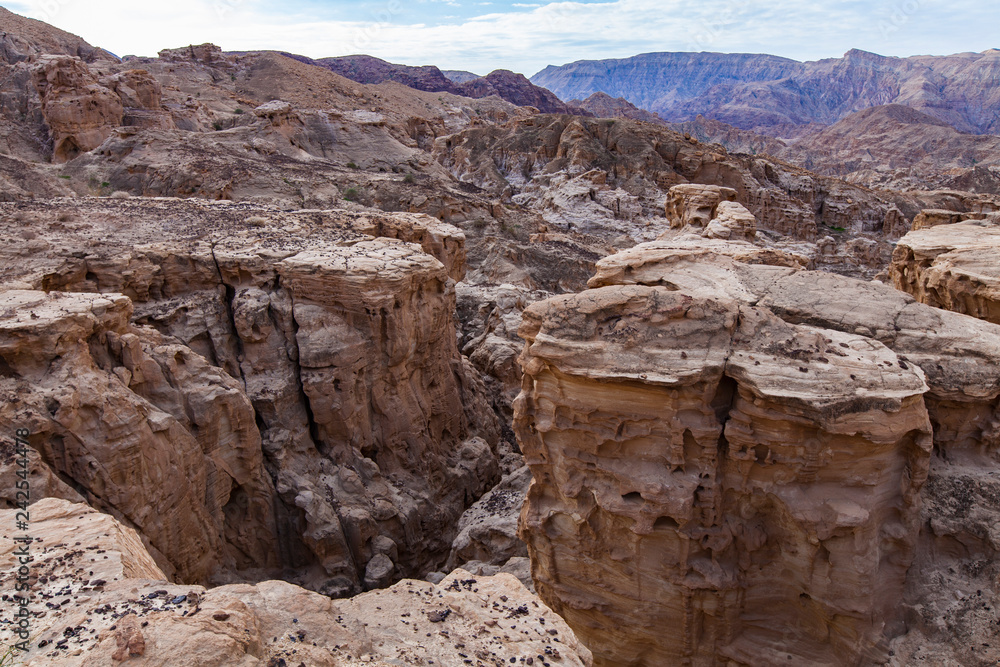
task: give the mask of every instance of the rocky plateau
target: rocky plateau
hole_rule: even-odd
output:
[[[529,79],[501,69],[486,75],[392,64],[370,56],[314,59],[271,51],[228,52],[208,43],[119,58],[68,33],[0,9],[0,425],[0,641],[28,665],[359,665],[691,667],[994,665],[1000,658],[1000,190],[994,189],[992,122],[974,102],[973,69],[988,79],[996,53],[889,60],[862,52],[812,64],[765,56],[651,54],[601,66],[581,62]],[[878,93],[816,99],[815,91],[859,80]],[[789,102],[776,80],[796,80],[802,97]],[[936,103],[916,81],[942,83]]]

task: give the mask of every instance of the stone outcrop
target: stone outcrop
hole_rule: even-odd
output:
[[[639,108],[632,104],[622,97],[614,98],[602,92],[595,92],[584,100],[570,100],[567,104],[572,107],[577,107],[598,118],[623,118],[659,124],[664,124],[657,114]]]
[[[67,56],[49,56],[40,58],[34,70],[34,85],[41,99],[41,109],[53,138],[53,162],[65,162],[100,145],[110,135],[113,128],[121,125],[124,111],[121,99],[116,93],[99,83],[80,59]]]
[[[527,553],[524,543],[517,535],[518,520],[531,479],[531,473],[525,465],[505,477],[463,514],[458,526],[458,534],[453,542],[446,569],[448,571],[473,561],[491,565],[503,565],[513,558],[526,557]]]
[[[752,213],[736,201],[738,193],[735,189],[709,185],[685,184],[672,187],[668,195],[665,206],[665,214],[670,223],[671,228],[694,232],[709,238],[738,241],[737,240],[753,241],[756,236],[756,219]]]
[[[167,583],[133,530],[85,506],[47,498],[32,506],[31,555],[30,651],[22,655],[25,665],[166,664],[188,667],[220,667],[224,665],[314,665],[320,667],[375,665],[526,664],[528,660],[581,667],[592,665],[590,652],[578,642],[567,625],[509,574],[481,578],[459,569],[437,585],[407,579],[388,589],[336,601],[281,581],[221,586],[211,589]],[[0,549],[0,576],[6,590],[14,591],[18,562],[12,542],[5,540]],[[15,617],[15,598],[6,594],[0,604],[5,619]],[[19,641],[6,623],[0,634],[5,647]],[[14,523],[14,510],[0,512],[4,526]]]
[[[117,516],[140,531],[169,574],[187,581],[205,581],[214,570],[277,567],[277,542],[272,508],[274,493],[264,468],[253,410],[239,383],[174,339],[128,325],[133,303],[124,295],[64,294],[12,290],[0,293],[0,354],[4,361],[2,422],[31,431],[29,443],[38,456],[35,476],[61,477],[97,508]]]
[[[598,665],[727,664],[884,664],[909,636],[961,651],[933,615],[954,613],[950,595],[927,583],[996,553],[992,542],[972,538],[992,509],[974,517],[950,509],[947,520],[935,518],[942,508],[965,502],[962,488],[990,486],[989,472],[974,473],[959,461],[993,459],[992,432],[1000,394],[1000,327],[923,305],[884,285],[787,267],[742,263],[708,249],[666,249],[660,241],[601,261],[591,290],[531,305],[524,313],[524,390],[515,404],[515,429],[534,478],[521,523],[539,593],[589,643]]]
[[[897,288],[911,294],[921,302],[1000,324],[1000,227],[993,221],[971,220],[965,222],[926,227],[908,234],[897,244],[889,271],[891,279]]]
[[[962,213],[950,210],[932,209],[926,209],[916,216],[913,221],[911,227],[912,232],[944,224],[953,224],[961,221],[965,217]]]
[[[51,293],[5,291],[6,299],[21,300],[5,311],[5,424],[29,423],[39,460],[95,505],[137,526],[171,576],[192,583],[251,569],[297,568],[305,584],[337,596],[432,570],[446,559],[460,514],[498,479],[496,448],[500,426],[456,347],[454,281],[464,271],[463,235],[456,229],[421,215],[353,216],[345,212],[281,213],[273,210],[169,200],[143,204],[144,217],[132,219],[130,200],[93,200],[86,218],[106,227],[108,242],[88,247],[89,224],[77,233],[53,230],[7,247],[2,282]],[[48,248],[47,257],[28,267],[14,260],[30,248]],[[62,331],[66,349],[36,344],[45,331],[56,340]],[[187,223],[210,233],[189,238]],[[31,214],[37,220],[47,215],[44,203]]]

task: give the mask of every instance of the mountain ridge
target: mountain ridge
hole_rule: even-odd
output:
[[[622,59],[580,61],[562,66],[550,66],[529,78],[534,84],[547,87],[563,99],[582,99],[597,91],[625,99],[674,123],[693,119],[699,114],[744,129],[774,135],[775,128],[816,122],[829,125],[856,111],[892,103],[907,105],[944,121],[961,131],[982,134],[1000,132],[1000,118],[995,111],[1000,105],[1000,50],[937,56],[890,57],[852,48],[843,57],[804,62],[763,54],[681,53],[649,53]]]

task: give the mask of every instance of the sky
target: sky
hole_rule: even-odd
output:
[[[432,65],[484,74],[496,69],[509,69],[530,75],[546,67],[580,60],[620,58],[653,51],[699,51],[768,53],[806,61],[839,56],[854,47],[890,56],[935,55],[1000,48],[995,28],[1000,24],[1000,4],[994,0],[815,0],[578,0],[573,2],[429,0],[289,0],[278,3],[259,0],[176,0],[139,3],[131,0],[0,0],[9,10],[54,24],[118,55],[155,55],[160,49],[211,42],[227,50],[279,49],[316,58],[363,53],[406,65]]]

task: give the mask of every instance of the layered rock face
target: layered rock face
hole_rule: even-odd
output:
[[[665,213],[673,229],[689,229],[709,238],[753,241],[756,236],[756,219],[752,213],[736,201],[738,193],[735,189],[709,185],[687,184],[671,187],[666,203]]]
[[[2,422],[30,430],[36,476],[65,479],[95,507],[118,516],[140,530],[171,575],[190,581],[205,581],[215,568],[275,567],[279,564],[273,513],[273,489],[266,475],[252,408],[239,383],[178,342],[154,331],[129,327],[132,303],[125,295],[63,294],[12,290],[0,294],[4,316],[0,326],[0,354],[4,361]]]
[[[22,655],[25,665],[166,664],[187,667],[220,667],[224,665],[307,665],[314,666],[468,664],[493,665],[548,661],[578,667],[592,665],[591,655],[562,620],[508,574],[480,578],[459,569],[438,585],[408,579],[386,590],[335,601],[279,580],[211,588],[168,584],[134,531],[84,505],[47,498],[32,506],[31,576],[36,597],[31,607],[29,652]],[[0,579],[13,592],[19,562],[13,545],[7,540],[0,549]],[[13,618],[17,609],[13,597],[5,595],[0,605],[5,618]],[[19,641],[7,626],[0,631],[5,647]],[[14,523],[14,511],[0,511],[5,526]],[[43,613],[40,601],[49,603]]]
[[[515,405],[515,429],[534,478],[522,516],[522,537],[527,541],[539,594],[565,618],[595,653],[595,665],[704,664],[881,664],[890,659],[890,639],[909,630],[957,654],[963,648],[926,617],[949,607],[952,599],[929,582],[950,568],[966,567],[994,548],[980,541],[942,556],[978,525],[971,520],[933,521],[921,504],[947,507],[963,495],[950,462],[990,451],[977,434],[991,431],[1000,392],[1000,328],[930,307],[883,285],[786,267],[742,263],[714,251],[660,243],[642,245],[600,262],[589,291],[534,304],[524,312],[524,389]]]
[[[955,224],[946,224],[950,218],[932,226],[925,226],[906,235],[898,244],[893,254],[890,275],[897,288],[911,294],[923,303],[966,314],[1000,325],[1000,228],[995,220],[971,220]]]
[[[95,505],[133,524],[149,542],[165,571],[183,581],[198,582],[240,571],[296,567],[304,583],[340,595],[434,569],[447,555],[459,515],[497,479],[498,423],[457,351],[454,329],[454,280],[464,269],[463,236],[458,230],[421,215],[359,217],[337,212],[290,214],[244,206],[172,201],[144,204],[141,222],[131,217],[132,203],[94,200],[84,214],[90,222],[73,230],[45,228],[49,210],[43,203],[21,211],[42,233],[7,247],[3,279],[6,284],[50,292],[7,291],[4,298],[18,301],[4,312],[5,424],[29,424],[42,478],[47,468]],[[87,247],[95,226],[115,240]],[[40,257],[31,267],[15,259],[31,249]],[[36,338],[46,334],[54,343],[38,346]]]
[[[84,63],[78,59],[65,56],[43,57],[34,71],[34,84],[41,99],[42,111],[53,137],[53,161],[65,162],[100,145],[111,133],[114,128],[122,124],[123,108],[120,97],[97,81],[89,71]]]

